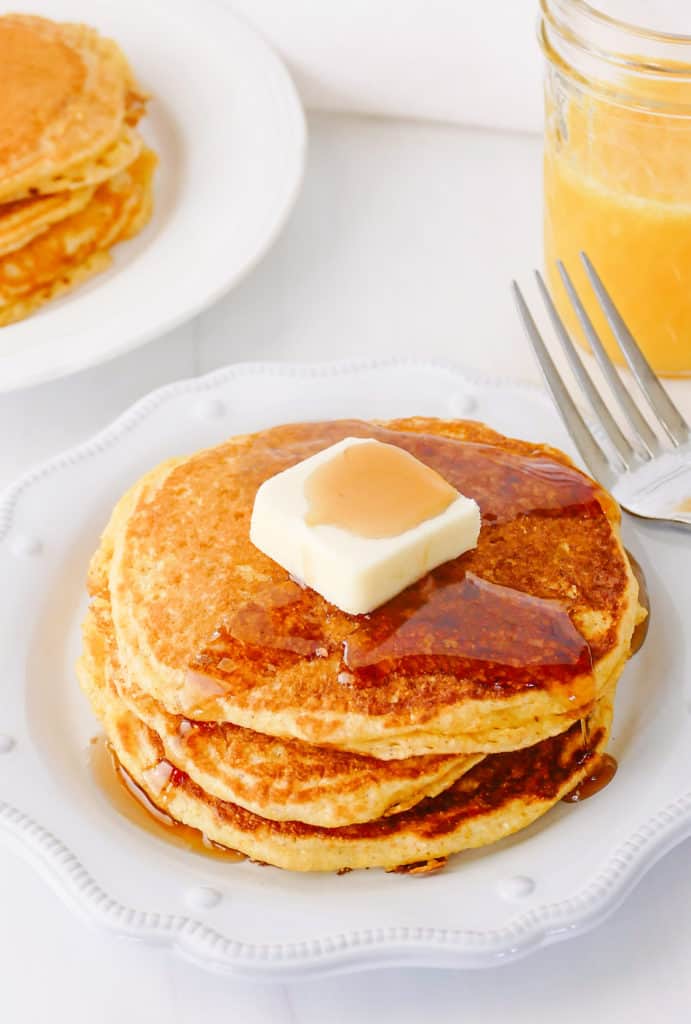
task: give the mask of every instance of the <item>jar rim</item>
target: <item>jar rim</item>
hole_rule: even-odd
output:
[[[635,108],[688,116],[691,109],[691,35],[667,33],[628,23],[599,10],[588,0],[540,0],[539,41],[547,60],[589,91],[605,95],[614,102]]]
[[[663,31],[659,29],[651,28],[619,18],[600,10],[587,0],[566,0],[569,4],[595,23],[606,25],[631,35],[658,41],[662,43],[680,43],[686,45],[691,49],[691,34]],[[540,0],[543,8],[548,6],[563,7],[563,0]]]

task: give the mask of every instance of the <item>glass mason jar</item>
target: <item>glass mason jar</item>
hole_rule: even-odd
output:
[[[653,367],[664,375],[691,376],[691,36],[643,28],[619,19],[619,15],[632,16],[641,3],[623,0],[603,10],[605,0],[599,0],[599,9],[580,0],[541,0],[540,43],[547,59],[545,83],[544,216],[545,269],[559,309],[572,335],[584,341],[555,266],[557,258],[564,262],[586,304],[586,309],[613,358],[622,361],[588,284],[578,255],[586,251]],[[658,0],[644,8],[659,20],[667,14],[691,20],[691,0]]]

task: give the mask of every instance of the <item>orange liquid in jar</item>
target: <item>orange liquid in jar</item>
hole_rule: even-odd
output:
[[[621,365],[622,359],[610,334],[579,259],[580,250],[587,252],[637,341],[656,370],[666,375],[691,376],[691,118],[625,108],[590,95],[577,93],[557,112],[548,101],[544,173],[545,207],[545,269],[561,315],[573,336],[582,341],[581,331],[555,267],[557,258],[564,262],[609,353]],[[665,102],[678,97],[666,85]],[[677,91],[691,92],[691,87],[678,85]]]

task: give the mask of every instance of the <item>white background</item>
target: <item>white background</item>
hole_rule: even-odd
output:
[[[310,360],[374,354],[449,358],[495,374],[537,379],[514,314],[506,285],[514,274],[524,282],[540,259],[540,144],[535,136],[321,114],[310,117],[310,152],[304,190],[286,230],[273,251],[245,283],[197,320],[125,358],[66,380],[0,398],[0,485],[35,462],[87,436],[152,387],[233,361],[251,359]],[[691,844],[687,843],[661,862],[610,920],[591,935],[560,944],[512,966],[473,973],[391,971],[285,986],[261,986],[208,976],[160,950],[133,945],[93,932],[72,917],[28,866],[0,847],[0,1021],[27,1024],[46,1018],[75,1024],[226,1019],[248,1024],[322,1024],[326,1022],[517,1022],[682,1022],[691,1011]],[[501,44],[522,56],[510,65],[525,88],[515,105],[518,123],[528,124],[538,104],[530,83],[537,57],[532,50],[525,75],[526,47],[532,46],[532,4],[496,0],[487,6],[520,12],[521,45]],[[365,91],[364,81],[333,80],[320,94],[316,43],[312,32],[303,46],[303,84],[327,104],[340,106]],[[486,100],[480,45],[492,70],[494,36],[478,32],[471,50],[479,106]],[[405,76],[383,76],[375,92],[386,110],[407,102]],[[384,42],[392,5],[355,3],[338,7],[364,19],[376,8],[377,39]],[[274,8],[286,51],[296,26],[278,4],[244,3],[267,20]],[[423,8],[448,20],[450,4],[399,3],[420,26]],[[461,61],[470,57],[458,30],[454,38],[425,36],[428,54],[435,38]],[[330,44],[336,49],[345,29],[335,14]],[[413,112],[452,117],[454,112],[418,105]],[[688,410],[691,385],[678,384],[674,390]],[[303,2],[300,8],[317,16],[331,5]],[[454,6],[466,13],[483,5],[459,3]],[[445,102],[431,89],[427,103]]]
[[[308,107],[314,109],[441,120],[488,127],[540,131],[542,118],[540,82],[542,69],[536,52],[537,4],[534,0],[311,0],[238,0],[232,5],[272,43],[288,63]]]

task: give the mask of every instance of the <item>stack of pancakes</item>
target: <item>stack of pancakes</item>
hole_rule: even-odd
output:
[[[153,177],[156,159],[135,127],[145,111],[146,98],[137,85],[125,57],[116,44],[85,25],[57,23],[34,16],[10,15],[0,17],[0,63],[2,86],[0,93],[0,327],[23,318],[48,301],[110,265],[109,248],[140,231],[151,215]]]
[[[635,624],[642,618],[637,583],[619,537],[619,510],[612,498],[555,450],[506,438],[475,422],[411,419],[381,424],[350,421],[289,425],[246,436],[158,467],[136,484],[118,503],[91,565],[80,680],[121,766],[157,807],[219,844],[280,867],[304,871],[437,866],[451,853],[493,842],[531,823],[591,773],[608,740],[616,682],[628,657]],[[264,480],[346,437],[373,437],[408,450],[481,506],[482,526],[477,548],[443,565],[367,616],[347,615],[292,578],[248,540],[255,491]]]

